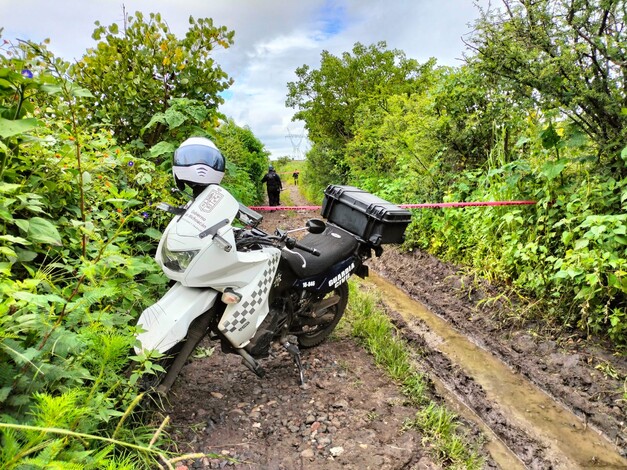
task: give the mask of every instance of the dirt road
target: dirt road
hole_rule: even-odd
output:
[[[308,381],[305,386],[297,386],[297,374],[289,356],[279,351],[263,363],[268,375],[259,380],[234,357],[217,353],[196,359],[186,366],[171,393],[172,434],[181,452],[221,453],[219,458],[201,457],[184,463],[191,468],[294,469],[322,468],[335,469],[403,469],[438,468],[422,445],[420,436],[414,431],[403,431],[403,421],[417,412],[405,402],[396,385],[377,369],[370,357],[340,328],[330,341],[302,355]],[[410,298],[418,300],[463,336],[515,372],[520,379],[529,381],[578,417],[570,426],[582,434],[591,428],[607,437],[606,446],[584,461],[576,461],[575,467],[627,468],[627,463],[617,455],[627,451],[626,415],[627,411],[622,381],[627,375],[627,359],[607,354],[601,346],[585,342],[576,337],[547,338],[539,325],[517,325],[505,320],[509,306],[497,289],[477,280],[464,277],[460,270],[421,252],[401,253],[389,246],[384,255],[368,264]],[[525,420],[515,420],[485,384],[462,366],[451,361],[434,340],[434,333],[422,320],[402,318],[399,305],[390,304],[389,313],[410,344],[423,351],[422,369],[433,376],[443,395],[464,404],[493,434],[487,438],[503,442],[513,451],[512,463],[529,468],[572,468],[573,463],[542,431],[538,432]],[[278,211],[263,214],[265,229],[300,227],[306,219],[317,215],[310,212],[290,213]],[[293,186],[288,186],[292,204],[305,204]],[[485,466],[509,468],[490,459]],[[546,421],[563,421],[558,412],[555,420],[541,412]]]

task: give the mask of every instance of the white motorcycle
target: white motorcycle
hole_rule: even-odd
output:
[[[410,218],[410,213],[363,191],[347,186],[330,186],[327,190],[322,212],[328,223],[315,218],[307,222],[308,233],[300,240],[291,237],[289,232],[278,230],[272,236],[257,228],[262,219],[261,215],[243,206],[226,190],[217,184],[210,184],[203,188],[195,187],[196,197],[180,208],[161,203],[160,208],[174,214],[158,245],[156,259],[166,276],[176,282],[160,300],[143,311],[138,321],[140,350],[155,350],[168,356],[166,372],[157,388],[159,393],[167,393],[187,360],[204,336],[220,341],[222,352],[240,354],[245,365],[261,378],[265,374],[258,360],[268,356],[273,343],[278,341],[293,357],[303,384],[304,380],[299,347],[307,348],[318,345],[331,334],[343,314],[348,302],[348,279],[353,273],[365,278],[369,269],[363,264],[374,252],[380,256],[383,243],[399,243]]]

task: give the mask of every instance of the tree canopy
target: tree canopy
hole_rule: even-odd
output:
[[[75,67],[73,77],[77,83],[91,91],[93,98],[91,102],[92,112],[86,117],[94,122],[105,123],[110,126],[118,142],[127,143],[135,140],[140,148],[152,146],[160,141],[166,126],[155,125],[139,139],[140,133],[155,114],[165,112],[172,98],[185,98],[198,101],[212,112],[217,125],[217,108],[223,101],[220,92],[228,88],[233,82],[210,55],[217,47],[226,48],[232,46],[234,33],[223,26],[215,26],[211,18],[189,19],[190,27],[183,38],[177,38],[159,13],[152,13],[146,18],[140,11],[133,16],[126,17],[122,28],[116,23],[106,26],[97,23],[92,37],[99,42],[95,48],[88,50]]]
[[[533,100],[542,109],[558,109],[565,114],[584,132],[597,143],[600,153],[617,169],[625,168],[617,155],[627,140],[627,72],[626,14],[625,2],[616,0],[502,0],[503,9],[484,10],[469,44],[476,54],[470,61],[484,71],[507,80],[519,98]]]

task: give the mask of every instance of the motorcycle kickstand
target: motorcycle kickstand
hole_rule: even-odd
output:
[[[292,356],[295,363],[298,369],[299,373],[299,384],[304,386],[305,382],[304,371],[302,364],[301,358],[300,351],[297,345],[289,342],[290,341],[285,341],[282,345],[288,352]]]

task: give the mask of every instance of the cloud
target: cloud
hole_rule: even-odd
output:
[[[275,158],[294,153],[291,136],[304,134],[303,123],[291,122],[295,110],[285,107],[288,82],[296,80],[295,69],[304,64],[316,68],[319,64],[321,51],[326,50],[335,55],[351,50],[356,41],[366,45],[386,40],[388,47],[403,50],[407,56],[423,62],[435,56],[440,64],[458,65],[464,48],[461,37],[470,30],[469,25],[478,14],[470,0],[385,0],[314,0],[286,2],[281,0],[124,0],[125,10],[132,15],[138,10],[144,13],[159,12],[176,35],[181,36],[188,30],[188,16],[213,18],[215,24],[235,31],[235,44],[227,50],[216,50],[214,58],[234,80],[233,86],[221,95],[226,101],[221,110],[239,125],[248,126]],[[0,18],[4,18],[4,38],[19,38],[40,41],[47,37],[51,39],[50,49],[59,56],[69,60],[80,57],[87,48],[96,45],[91,38],[95,20],[105,25],[123,21],[122,4],[109,0],[20,0],[0,0]],[[488,0],[479,0],[486,5]]]

